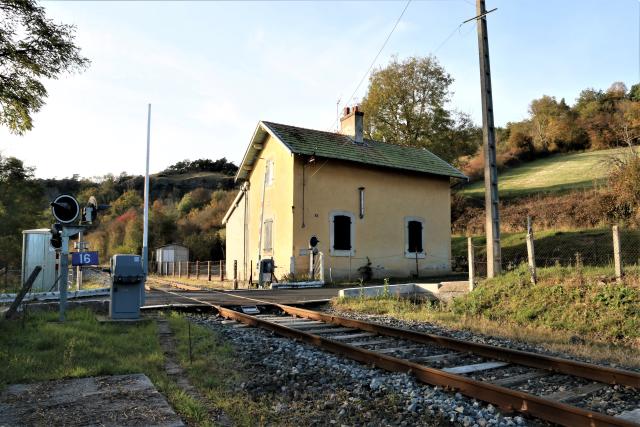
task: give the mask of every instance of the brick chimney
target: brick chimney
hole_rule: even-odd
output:
[[[360,111],[360,107],[357,105],[352,107],[345,107],[343,111],[343,115],[340,120],[340,134],[351,136],[357,144],[363,144],[363,122],[364,112]]]

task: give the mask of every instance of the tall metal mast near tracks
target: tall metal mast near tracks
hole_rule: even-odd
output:
[[[498,185],[496,159],[496,146],[494,122],[492,92],[488,42],[486,16],[485,0],[476,0],[477,17],[472,18],[477,20],[482,104],[483,128],[483,141],[485,160],[484,172],[485,186],[486,235],[487,251],[487,275],[490,279],[501,273],[500,223],[498,205],[499,201],[498,194]]]

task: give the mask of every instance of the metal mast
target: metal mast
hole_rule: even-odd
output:
[[[476,4],[480,70],[481,91],[482,99],[483,133],[483,141],[485,160],[484,172],[485,186],[486,233],[487,253],[487,275],[490,279],[501,273],[500,223],[498,205],[499,201],[498,194],[498,183],[496,161],[496,149],[491,81],[489,53],[487,30],[485,0],[477,0]]]
[[[148,275],[148,266],[149,262],[148,255],[148,232],[149,198],[149,168],[150,146],[150,130],[151,108],[151,104],[148,104],[148,118],[147,129],[146,152],[146,164],[144,184],[144,196],[143,219],[143,246],[142,250],[143,264],[143,270],[145,277]]]

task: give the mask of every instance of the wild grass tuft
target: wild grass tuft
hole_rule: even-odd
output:
[[[541,344],[555,350],[640,368],[640,267],[628,268],[624,280],[617,283],[608,267],[582,266],[577,274],[575,267],[564,267],[560,266],[538,269],[538,284],[532,286],[526,264],[497,278],[482,282],[474,291],[447,304],[421,303],[395,297],[337,299],[332,302],[339,309],[379,315],[388,315],[402,320],[435,323],[448,327],[467,329],[480,333]]]

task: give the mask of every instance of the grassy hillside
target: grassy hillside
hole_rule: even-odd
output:
[[[499,175],[499,185],[500,197],[505,198],[523,196],[535,192],[559,192],[569,190],[591,188],[605,180],[608,168],[607,164],[608,160],[623,153],[624,148],[568,154],[560,154],[526,163],[509,169]],[[463,188],[461,192],[464,196],[477,197],[484,197],[484,181],[478,181]]]

